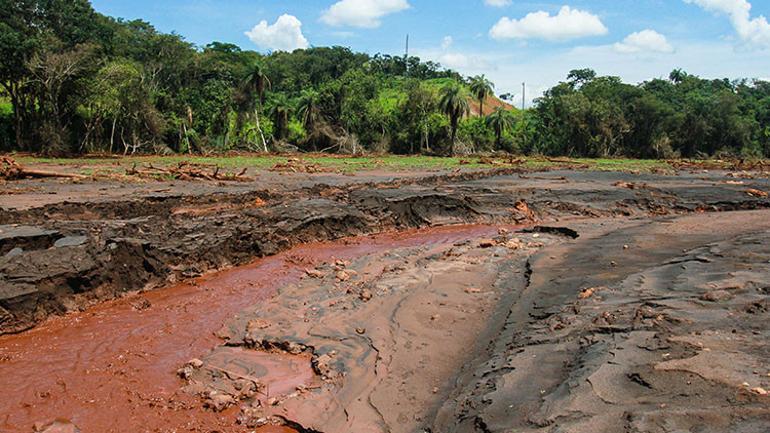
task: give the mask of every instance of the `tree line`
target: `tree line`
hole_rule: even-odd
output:
[[[572,70],[564,81],[549,90],[528,110],[517,110],[494,96],[495,86],[485,77],[465,77],[434,62],[423,62],[417,57],[359,54],[341,46],[262,54],[217,41],[198,48],[178,35],[162,33],[142,20],[124,21],[96,13],[88,0],[0,0],[0,150],[14,150],[56,155],[91,153],[222,153],[230,151],[296,151],[424,153],[435,154],[500,151],[533,154],[606,157],[623,155],[643,158],[726,154],[749,157],[770,156],[770,82],[751,80],[707,80],[676,70],[666,79],[656,79],[637,85],[624,83],[617,77],[601,77],[591,70]]]

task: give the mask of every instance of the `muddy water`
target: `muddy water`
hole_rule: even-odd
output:
[[[102,304],[84,312],[53,319],[33,330],[17,335],[0,337],[0,432],[32,432],[34,423],[45,423],[58,419],[68,419],[86,432],[138,432],[238,430],[234,425],[237,407],[221,413],[200,410],[198,402],[179,392],[180,382],[174,372],[190,358],[201,356],[220,343],[215,334],[227,319],[250,306],[270,298],[278,287],[298,280],[307,268],[334,258],[347,259],[392,248],[454,242],[470,238],[491,236],[498,230],[496,226],[457,226],[355,238],[332,243],[305,245],[275,256],[258,260],[249,265],[209,275],[190,282]],[[292,387],[308,379],[309,368],[276,355],[262,354],[266,358],[258,360],[265,368],[265,381],[276,389]],[[274,428],[261,433],[287,431]]]

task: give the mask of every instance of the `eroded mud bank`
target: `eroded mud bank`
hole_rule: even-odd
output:
[[[480,178],[436,178],[404,184],[327,186],[268,195],[254,191],[212,198],[177,198],[125,220],[97,210],[65,220],[43,218],[50,207],[8,213],[20,226],[4,226],[4,258],[0,260],[4,332],[18,331],[54,312],[77,310],[91,302],[248,260],[252,256],[276,254],[249,266],[113,301],[50,321],[37,329],[0,338],[0,380],[10,396],[0,409],[3,430],[29,432],[33,422],[66,417],[86,431],[185,431],[448,432],[616,432],[723,431],[762,432],[768,421],[766,347],[769,262],[767,198],[748,193],[770,190],[767,180],[702,173],[673,176],[637,176],[614,173],[551,172],[536,174],[509,174]],[[359,237],[327,245],[294,245],[351,235],[470,222],[491,224]]]
[[[246,263],[253,258],[271,255],[299,244],[391,230],[461,223],[523,223],[577,216],[640,216],[705,211],[752,209],[770,205],[768,199],[747,194],[750,189],[769,190],[767,179],[738,180],[721,175],[637,176],[618,173],[553,172],[533,174],[517,174],[488,172],[433,176],[381,183],[331,182],[281,190],[241,189],[219,193],[209,185],[205,195],[180,195],[178,184],[168,193],[143,193],[128,201],[114,197],[96,202],[61,202],[19,210],[3,209],[0,223],[0,333],[24,331],[50,315],[67,312],[135,290],[147,290],[224,267]]]

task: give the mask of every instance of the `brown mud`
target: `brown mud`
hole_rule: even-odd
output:
[[[324,174],[324,184],[288,175],[284,188],[200,186],[200,193],[185,193],[183,182],[160,194],[138,187],[133,197],[36,202],[35,192],[20,198],[21,207],[3,205],[0,236],[0,333],[16,333],[0,337],[0,431],[29,432],[59,418],[69,420],[85,432],[185,431],[446,432],[671,432],[763,432],[769,421],[767,391],[770,387],[766,344],[770,264],[768,198],[750,191],[770,191],[770,182],[760,176],[701,171],[670,176],[564,171],[535,174],[501,171],[417,177],[405,180],[349,179]],[[210,271],[248,263],[255,257],[265,257],[246,265],[215,273]]]
[[[346,260],[378,250],[425,244],[450,243],[470,237],[484,237],[496,232],[496,228],[485,226],[436,228],[430,230],[349,239],[342,243],[304,245],[278,255],[264,258],[246,266],[210,275],[185,283],[100,304],[85,311],[49,320],[43,325],[21,334],[0,337],[0,384],[6,397],[0,401],[0,426],[4,432],[28,432],[35,422],[51,420],[65,416],[85,431],[115,432],[166,431],[182,427],[189,431],[207,431],[215,427],[238,432],[230,413],[219,414],[200,410],[199,400],[179,391],[181,383],[175,372],[189,360],[203,355],[221,341],[215,334],[226,320],[255,303],[269,299],[277,288],[297,281],[305,275],[305,270],[333,257]],[[286,354],[262,354],[259,363],[270,368],[281,364],[281,369],[266,368],[262,373],[274,391],[283,392],[280,381],[291,382],[297,378],[285,372]],[[314,379],[309,369],[298,368],[298,377]],[[120,413],[120,423],[115,425],[115,415]]]

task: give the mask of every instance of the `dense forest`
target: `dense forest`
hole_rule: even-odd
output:
[[[63,155],[96,152],[145,153],[218,153],[232,151],[294,151],[426,153],[433,154],[502,151],[530,154],[581,156],[692,157],[721,154],[748,157],[770,156],[770,82],[751,80],[706,80],[677,69],[666,79],[655,79],[636,85],[623,83],[618,77],[603,77],[588,69],[571,71],[563,82],[550,89],[527,110],[517,110],[494,96],[494,84],[484,77],[467,77],[415,57],[362,54],[340,46],[263,54],[218,41],[198,48],[177,34],[163,34],[144,21],[122,21],[95,12],[88,0],[0,0],[0,149]]]

